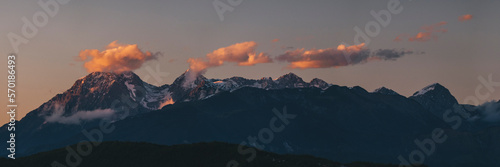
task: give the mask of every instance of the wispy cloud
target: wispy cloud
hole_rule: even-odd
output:
[[[441,27],[447,24],[447,22],[443,21],[440,22],[432,25],[430,25],[421,27],[421,30],[424,30],[415,35],[408,38],[408,41],[413,41],[424,42],[428,41],[432,39],[436,39],[439,37],[435,34],[438,33],[444,33],[448,31],[447,29]]]
[[[397,36],[396,37],[393,41],[398,42],[402,41],[406,38],[411,42],[425,42],[438,39],[438,34],[446,33],[448,30],[442,27],[448,24],[449,23],[445,21],[441,21],[441,22],[434,24],[426,26],[420,27],[421,31],[415,34],[416,35],[401,34]],[[459,16],[458,20],[462,22],[469,20],[470,20],[474,17],[470,14],[464,14],[466,15]]]
[[[394,41],[398,42],[403,40],[403,39],[408,37],[410,35],[406,34],[401,34],[397,36],[394,40]]]
[[[63,106],[56,105],[52,114],[51,116],[45,117],[45,121],[51,123],[72,124],[79,124],[83,121],[88,121],[98,119],[111,119],[117,116],[115,111],[111,109],[98,109],[91,111],[79,111],[69,116],[64,116],[65,111]]]
[[[487,102],[477,107],[478,114],[477,115],[473,117],[473,119],[478,120],[484,121],[485,122],[496,123],[500,123],[500,102],[496,102],[492,101],[491,102]]]

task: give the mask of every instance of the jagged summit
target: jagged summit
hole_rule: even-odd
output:
[[[142,81],[138,75],[131,71],[128,71],[120,73],[108,72],[92,72],[85,76],[79,79],[87,79],[85,80],[91,79],[95,79],[106,80],[113,79],[124,78],[136,80],[140,80]]]
[[[373,93],[378,93],[386,95],[400,95],[397,92],[391,89],[385,87],[381,87],[379,88],[374,90]]]
[[[315,87],[322,88],[326,88],[331,85],[329,84],[325,81],[321,79],[317,78],[315,78],[310,81],[310,85]]]
[[[84,77],[78,79],[72,87],[67,91],[77,91],[80,95],[82,92],[80,91],[87,91],[92,93],[94,92],[98,94],[104,94],[113,93],[113,91],[120,92],[127,92],[126,90],[132,91],[133,87],[140,87],[144,88],[145,86],[154,88],[155,86],[149,84],[142,81],[139,76],[134,73],[130,71],[121,73],[105,72],[93,72]]]
[[[449,103],[458,103],[455,98],[446,87],[438,83],[434,83],[430,85],[429,85],[418,91],[413,94],[410,98],[417,99],[430,99],[438,101],[446,101]]]
[[[300,82],[305,82],[302,79],[302,78],[295,74],[290,72],[290,73],[284,75],[278,78],[277,81],[285,81]]]
[[[275,80],[270,77],[263,77],[260,79],[249,79],[237,76],[224,79],[208,79],[201,75],[197,75],[195,79],[187,70],[175,80],[169,88],[168,92],[171,92],[174,101],[188,101],[204,99],[220,92],[227,91],[232,91],[244,87],[252,87],[269,90],[270,89],[297,88],[316,87],[322,89],[327,88],[332,85],[318,78],[313,79],[310,83],[304,82],[302,78],[293,73],[289,73],[282,76]]]
[[[421,104],[424,108],[428,110],[434,114],[439,117],[442,117],[444,112],[458,104],[458,102],[455,97],[451,94],[449,90],[442,85],[438,83],[434,83],[434,84],[429,85],[420,90],[416,92],[412,96],[408,97],[416,101]]]
[[[429,85],[418,91],[413,94],[412,96],[419,96],[427,94],[429,92],[448,92],[449,94],[449,90],[442,85],[438,83],[434,83],[430,85]]]
[[[306,82],[304,82],[302,78],[293,73],[288,73],[276,79],[276,82],[279,86],[279,88],[296,88],[307,87]]]
[[[86,76],[81,78],[77,80],[71,88],[66,91],[68,93],[77,94],[81,96],[85,96],[89,93],[93,93],[103,95],[115,92],[116,90],[116,93],[123,92],[130,86],[126,85],[132,85],[143,86],[144,83],[135,73],[131,72],[116,73],[108,72],[92,72]]]
[[[193,88],[200,85],[201,84],[205,83],[207,80],[207,78],[200,74],[194,74],[189,71],[185,71],[185,72],[175,79],[175,80],[171,85],[171,87],[182,88],[186,89]]]
[[[94,88],[93,92],[97,89],[104,91],[106,89],[107,89],[114,84],[124,84],[125,82],[133,84],[142,85],[143,83],[139,76],[132,72],[128,71],[128,72],[119,73],[107,72],[93,72],[84,77],[81,78],[77,80],[73,86],[75,88],[79,87],[88,88]]]
[[[259,80],[273,80],[272,77],[263,77]]]

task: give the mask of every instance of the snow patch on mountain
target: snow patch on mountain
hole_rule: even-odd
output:
[[[388,95],[399,95],[398,93],[391,89],[385,87],[381,87],[379,88],[374,90],[372,93],[376,93]]]
[[[135,100],[136,96],[135,91],[136,91],[135,89],[135,85],[129,83],[131,82],[128,81],[126,82],[125,83],[125,84],[130,92],[130,97]]]
[[[437,84],[433,84],[431,85],[430,85],[420,90],[413,95],[414,96],[420,96],[426,94],[426,93],[435,89],[435,85]]]
[[[144,90],[145,90],[144,94],[145,94],[140,103],[143,107],[153,110],[158,109],[166,105],[165,102],[172,99],[171,94],[168,88],[162,88],[164,89],[149,84],[144,82]]]

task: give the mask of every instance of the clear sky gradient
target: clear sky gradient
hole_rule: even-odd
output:
[[[126,44],[137,44],[143,51],[162,52],[163,56],[155,60],[148,61],[140,68],[134,71],[142,78],[148,76],[147,66],[154,68],[158,65],[161,71],[169,73],[160,83],[153,79],[147,81],[156,85],[169,84],[189,67],[187,58],[199,58],[219,48],[246,41],[254,41],[258,44],[256,52],[265,52],[274,58],[284,53],[287,48],[321,49],[336,48],[340,43],[354,44],[353,40],[356,34],[352,27],[359,26],[362,30],[368,22],[375,20],[369,11],[386,10],[389,0],[379,1],[357,0],[335,1],[316,0],[310,1],[284,0],[265,1],[261,0],[244,0],[232,10],[224,13],[224,21],[220,20],[211,0],[170,0],[166,1],[148,0],[139,1],[127,0],[72,0],[66,4],[60,6],[57,14],[49,19],[47,25],[38,29],[38,33],[25,44],[20,45],[17,63],[17,97],[19,108],[18,119],[56,95],[70,88],[77,79],[88,74],[81,61],[76,61],[80,51],[87,49],[103,49],[114,40]],[[380,34],[374,37],[366,47],[373,50],[382,49],[403,49],[425,53],[408,55],[393,61],[375,61],[357,65],[334,68],[290,69],[285,62],[266,63],[253,66],[238,66],[233,63],[226,63],[222,66],[209,69],[204,75],[208,78],[226,78],[239,75],[247,78],[278,77],[291,71],[307,81],[317,77],[333,84],[348,86],[358,85],[370,91],[383,86],[393,89],[403,95],[408,96],[430,84],[438,82],[448,88],[460,103],[467,97],[475,95],[475,89],[480,83],[477,77],[492,74],[494,81],[500,81],[500,48],[500,22],[498,22],[500,1],[461,1],[401,0],[402,12],[393,16],[388,26],[381,28]],[[0,30],[1,34],[0,51],[5,55],[14,51],[7,37],[8,32],[21,34],[23,24],[22,17],[27,17],[30,21],[35,13],[44,10],[34,1],[3,0],[0,4]],[[432,32],[432,38],[427,41],[408,41],[409,37],[425,31],[422,27],[434,25],[444,20],[447,24],[439,27],[447,32]],[[500,87],[497,87],[487,100],[500,100]],[[7,70],[0,75],[3,89],[7,89]],[[467,14],[473,15],[472,19],[465,21],[459,21],[459,17]],[[0,122],[7,122],[7,114],[0,114]],[[397,35],[408,34],[400,41],[394,41]],[[5,56],[0,63],[4,68],[7,63]],[[5,94],[0,99],[6,105],[7,99]],[[219,0],[225,4],[230,4],[225,0]]]

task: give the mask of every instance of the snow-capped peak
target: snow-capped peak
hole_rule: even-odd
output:
[[[418,91],[413,94],[413,96],[420,96],[437,89],[446,89],[446,88],[438,83],[434,83],[434,84],[429,85]]]
[[[264,77],[260,79],[248,79],[241,77],[233,77],[225,79],[206,79],[203,75],[199,75],[194,78],[187,71],[180,76],[170,85],[164,85],[160,87],[155,86],[142,81],[139,76],[132,72],[115,73],[109,72],[93,72],[77,80],[73,86],[63,94],[58,96],[57,95],[53,102],[64,106],[67,103],[74,107],[70,111],[75,112],[80,110],[91,111],[97,109],[105,109],[110,108],[110,104],[116,99],[121,99],[125,96],[143,108],[150,110],[155,110],[169,104],[176,102],[199,100],[205,99],[221,92],[232,91],[245,87],[251,87],[268,90],[272,89],[295,88],[316,87],[323,89],[327,88],[331,85],[320,79],[316,78],[312,80],[308,83],[303,81],[300,77],[292,73],[284,75],[275,80],[270,77]],[[185,86],[188,82],[188,87]]]

